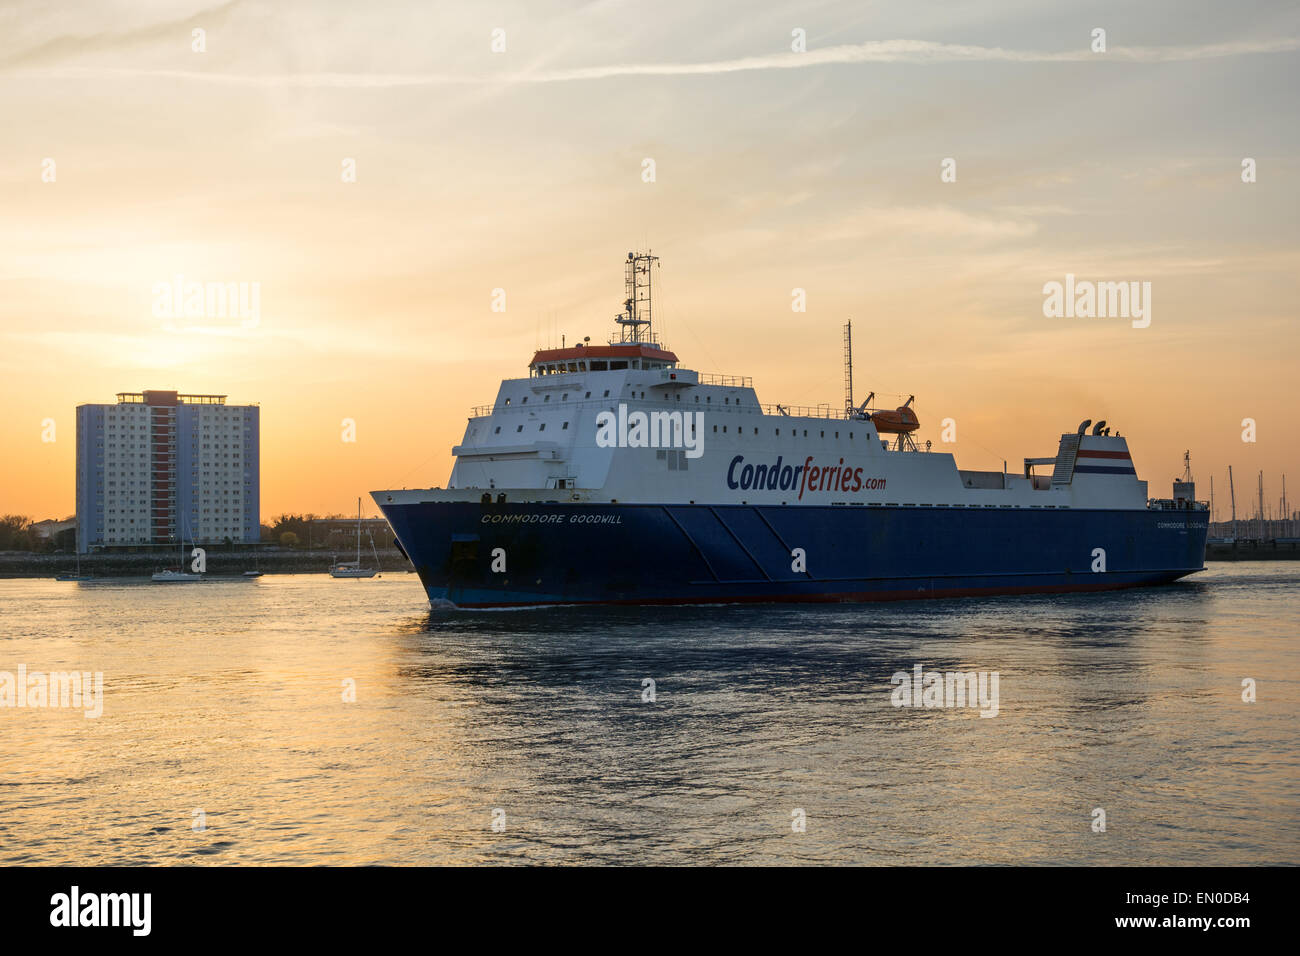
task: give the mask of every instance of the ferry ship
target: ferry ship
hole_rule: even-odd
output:
[[[525,377],[503,380],[493,405],[472,410],[446,488],[371,492],[434,604],[474,608],[566,604],[668,604],[751,602],[842,602],[1105,590],[1170,582],[1203,569],[1209,507],[1196,499],[1189,474],[1168,499],[1149,499],[1125,439],[1100,420],[1059,435],[1055,454],[1028,457],[1013,472],[960,470],[952,455],[915,442],[919,421],[910,399],[902,407],[878,409],[852,399],[851,327],[846,326],[845,408],[763,405],[748,377],[710,375],[685,367],[653,332],[653,255],[629,253],[625,265],[626,298],[611,340],[538,350]]]

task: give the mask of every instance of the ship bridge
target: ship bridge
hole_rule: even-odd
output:
[[[529,376],[534,377],[554,374],[633,369],[676,369],[679,361],[676,355],[654,343],[637,342],[633,343],[616,343],[594,346],[583,344],[567,348],[539,350],[534,355],[529,365]]]

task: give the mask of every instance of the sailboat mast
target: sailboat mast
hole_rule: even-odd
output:
[[[360,541],[361,519],[361,500],[358,496],[358,509],[357,530],[356,553],[357,566],[360,567]]]
[[[1228,474],[1230,487],[1231,517],[1233,528],[1233,538],[1236,539],[1237,535],[1237,526],[1235,510],[1235,489],[1233,479],[1232,466],[1230,465],[1228,469]]]

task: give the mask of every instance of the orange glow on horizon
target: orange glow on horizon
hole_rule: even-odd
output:
[[[445,485],[470,406],[492,402],[501,378],[524,376],[535,347],[607,338],[622,304],[622,260],[630,248],[658,253],[655,329],[689,369],[751,376],[762,403],[843,405],[841,326],[854,320],[856,395],[886,402],[915,393],[920,432],[965,468],[1019,470],[1021,458],[1053,453],[1060,433],[1101,418],[1129,438],[1139,476],[1163,497],[1189,449],[1201,499],[1214,481],[1218,518],[1227,516],[1227,466],[1235,468],[1239,514],[1251,511],[1257,472],[1264,471],[1266,506],[1276,510],[1282,474],[1299,487],[1296,358],[1300,353],[1300,187],[1293,157],[1296,132],[1256,90],[1277,88],[1298,54],[1246,47],[1241,55],[1104,65],[1069,61],[838,62],[788,69],[768,52],[743,70],[710,66],[755,56],[692,12],[642,31],[612,30],[600,9],[547,19],[520,5],[511,20],[509,52],[493,56],[485,39],[497,23],[479,10],[414,8],[399,37],[380,11],[359,11],[345,25],[303,6],[274,23],[239,7],[213,16],[207,53],[189,50],[190,20],[160,26],[143,10],[116,24],[108,11],[88,12],[76,45],[34,35],[0,41],[8,142],[0,153],[0,338],[1,513],[60,518],[74,512],[75,406],[146,388],[216,393],[260,405],[262,521],[284,512],[346,515],[369,490]],[[1139,330],[1124,319],[1045,318],[1043,285],[1064,277],[1152,283],[1152,324]],[[258,283],[258,317],[160,318],[155,288],[179,275],[198,283]],[[863,43],[861,23],[818,35],[817,49]],[[689,62],[702,67],[650,76],[627,65]],[[1081,136],[1068,117],[1105,117],[1105,134]],[[1003,46],[1033,51],[1043,40],[1011,29]],[[1206,105],[1193,80],[1204,73],[1222,98]],[[1259,160],[1258,181],[1241,181],[1242,156]],[[899,36],[924,35],[926,23],[891,23]],[[956,154],[956,181],[941,179],[941,160]],[[793,289],[806,290],[807,312],[791,311]],[[941,442],[942,420],[956,422],[957,442]],[[356,421],[357,442],[342,442],[343,419]],[[1242,441],[1243,419],[1256,422],[1257,441]],[[495,289],[505,290],[507,310],[491,310]]]

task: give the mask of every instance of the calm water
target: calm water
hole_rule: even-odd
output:
[[[1185,585],[1115,594],[863,606],[664,609],[565,609],[486,613],[431,612],[413,574],[359,582],[300,575],[191,585],[0,580],[0,669],[103,671],[105,712],[96,720],[66,709],[0,709],[0,863],[400,864],[500,862],[607,863],[1300,863],[1300,564],[1218,564]],[[895,709],[889,676],[919,663],[930,669],[999,671],[1000,714],[989,719],[970,709]],[[1258,703],[1242,703],[1241,680],[1258,681]],[[1092,833],[1092,809],[1106,810],[1106,833]],[[656,681],[656,701],[642,702],[642,678]],[[792,833],[792,811],[806,812],[806,832]],[[356,702],[344,702],[344,680],[355,681]]]

